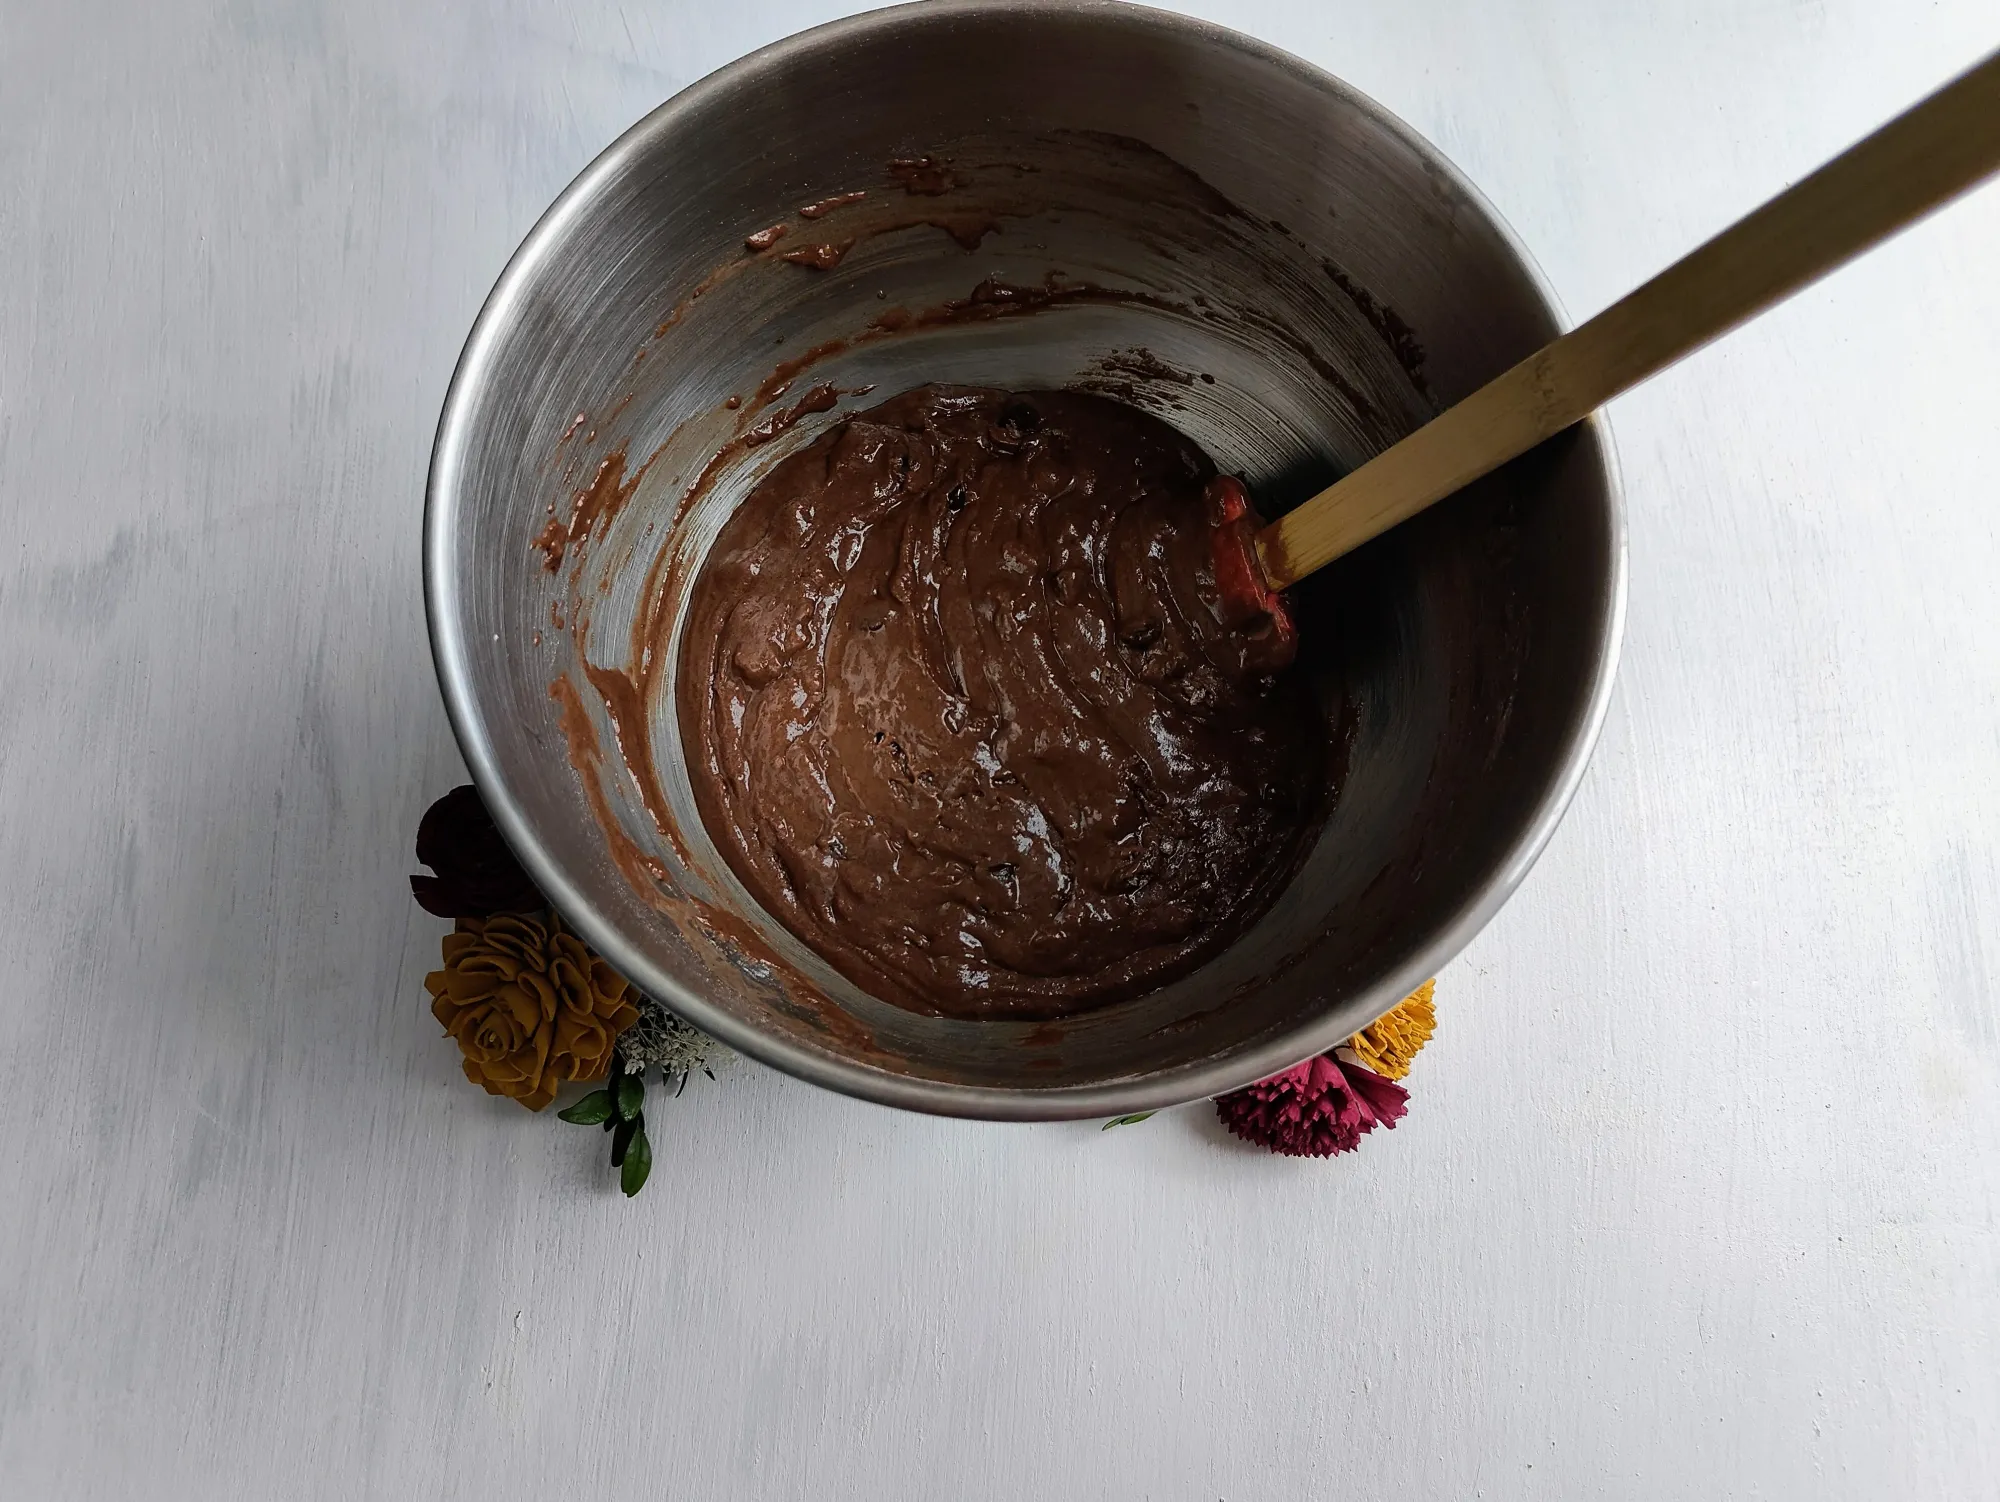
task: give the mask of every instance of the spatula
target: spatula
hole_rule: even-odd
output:
[[[1975,186],[2000,167],[2000,53],[1996,53],[1591,319],[1536,352],[1274,523],[1261,522],[1241,481],[1224,476],[1208,491],[1217,580],[1226,620],[1261,639],[1259,659],[1276,668],[1296,651],[1296,631],[1281,593],[1285,588],[1572,425],[1606,402],[1813,282]]]

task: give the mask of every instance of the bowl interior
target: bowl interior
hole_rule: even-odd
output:
[[[704,80],[627,133],[557,204],[510,266],[469,343],[441,428],[427,523],[427,580],[441,680],[473,773],[545,891],[634,981],[736,1047],[810,1078],[892,1103],[987,1116],[1095,1115],[1214,1094],[1333,1044],[1447,960],[1524,875],[1579,775],[1608,685],[1622,590],[1622,538],[1601,431],[1586,425],[1308,582],[1304,626],[1327,641],[1322,687],[1340,705],[1345,788],[1304,867],[1272,911],[1225,954],[1153,995],[1055,1024],[968,1023],[921,1017],[875,1001],[827,967],[749,900],[703,833],[682,769],[672,687],[681,605],[706,546],[758,475],[846,412],[923,382],[1099,389],[1161,414],[1282,511],[1558,332],[1550,302],[1492,214],[1435,154],[1361,97],[1293,59],[1214,28],[1133,7],[931,4],[861,17],[780,44]],[[759,253],[744,238],[781,222],[786,236]],[[820,246],[827,270],[782,259]],[[809,218],[800,206],[865,193]]]

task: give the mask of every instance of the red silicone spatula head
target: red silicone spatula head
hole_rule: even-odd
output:
[[[1281,593],[1271,587],[1258,556],[1254,538],[1263,525],[1240,478],[1224,475],[1210,482],[1206,494],[1215,575],[1223,624],[1246,639],[1246,663],[1258,671],[1275,673],[1291,663],[1297,652],[1297,629]]]

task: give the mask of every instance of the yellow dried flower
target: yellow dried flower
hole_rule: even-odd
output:
[[[562,1082],[599,1080],[607,1074],[616,1038],[639,1017],[632,987],[551,912],[544,916],[511,914],[459,919],[455,931],[443,939],[444,968],[425,977],[435,1016],[461,1046],[465,1075],[490,1093],[512,1098],[536,1112],[548,1105]]]
[[[1411,1062],[1433,1034],[1435,1023],[1433,1002],[1435,979],[1426,982],[1396,1007],[1350,1039],[1348,1045],[1366,1068],[1393,1080],[1400,1080],[1409,1073]]]

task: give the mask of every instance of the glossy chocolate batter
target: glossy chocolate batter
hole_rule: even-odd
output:
[[[929,386],[847,419],[773,470],[725,525],[694,587],[679,673],[678,712],[699,811],[721,854],[762,905],[864,990],[914,1011],[964,1018],[1048,1019],[1132,997],[1193,968],[1260,917],[1292,872],[1329,798],[1328,724],[1304,673],[1260,674],[1254,648],[1218,622],[1202,500],[1214,468],[1198,447],[1155,418],[1101,397]]]

